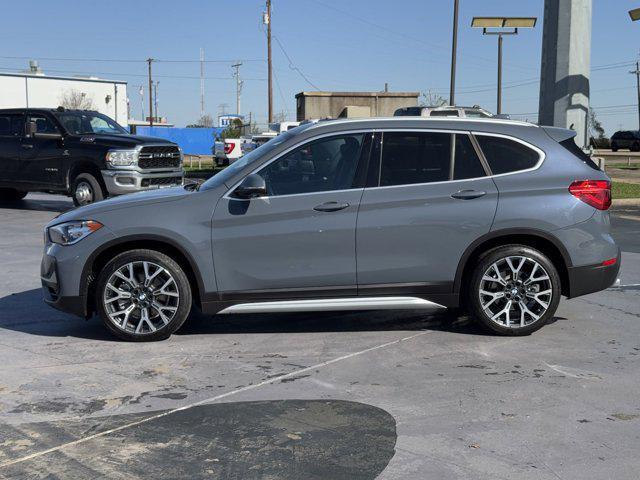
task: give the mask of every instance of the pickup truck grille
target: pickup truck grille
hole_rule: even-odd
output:
[[[170,145],[168,146],[148,146],[142,148],[139,154],[139,160],[138,164],[140,168],[145,169],[176,168],[180,166],[181,157],[180,152],[177,146]]]

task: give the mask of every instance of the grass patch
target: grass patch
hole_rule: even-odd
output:
[[[606,168],[613,168],[627,170],[640,170],[640,163],[632,163],[630,166],[626,163],[606,163]]]
[[[614,199],[635,198],[640,198],[640,184],[632,183],[617,182],[613,182],[612,187],[612,195]]]

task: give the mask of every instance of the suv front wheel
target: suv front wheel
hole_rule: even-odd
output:
[[[192,296],[190,285],[187,277],[180,265],[163,253],[151,250],[132,250],[118,255],[106,264],[98,276],[95,301],[98,313],[109,330],[121,339],[133,341],[151,341],[165,339],[181,327],[187,318],[191,308]]]
[[[530,334],[545,325],[553,316],[558,306],[561,293],[560,279],[556,268],[544,254],[532,248],[521,245],[508,245],[495,248],[484,253],[478,260],[471,277],[471,281],[467,294],[467,301],[472,317],[491,331],[502,335],[517,336]]]

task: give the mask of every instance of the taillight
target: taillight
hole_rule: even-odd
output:
[[[229,154],[233,151],[235,147],[235,143],[233,142],[225,142],[224,145],[224,150],[225,154]]]
[[[611,182],[604,180],[582,180],[580,181],[575,181],[570,185],[569,190],[570,193],[582,201],[600,210],[607,210],[611,205]]]

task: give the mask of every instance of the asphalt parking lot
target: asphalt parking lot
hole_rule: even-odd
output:
[[[161,343],[135,344],[115,341],[95,318],[87,322],[48,308],[40,301],[39,276],[43,224],[72,204],[64,197],[32,194],[21,204],[0,206],[0,478],[44,478],[377,479],[519,478],[524,479],[638,478],[640,441],[640,207],[616,207],[613,217],[614,235],[623,248],[622,287],[561,303],[555,320],[528,338],[504,338],[487,335],[463,319],[414,311],[208,317],[195,314],[178,334]]]

